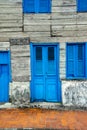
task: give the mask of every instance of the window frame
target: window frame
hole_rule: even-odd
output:
[[[42,14],[47,13],[45,14],[51,13],[52,1],[53,0],[48,0],[49,4],[48,7],[48,11],[45,11],[45,9],[42,13],[39,7],[39,0],[35,0],[34,5],[35,3],[35,11],[34,12],[30,12],[26,10],[26,3],[25,5],[26,1],[27,0],[23,0],[22,5],[23,9],[23,13],[26,14]]]
[[[76,43],[66,43],[66,78],[69,79],[79,79],[79,80],[83,79],[87,79],[87,43],[81,42],[83,43],[78,43],[80,42]],[[81,45],[79,44],[84,45],[84,56],[85,54],[84,61],[84,68],[85,72],[84,77],[76,76],[72,77],[74,76],[69,76],[68,73],[69,72],[68,67],[68,45]],[[75,60],[76,60],[75,56],[74,59]],[[78,53],[78,52],[79,51],[75,52]],[[75,74],[75,73],[76,72],[72,73]],[[75,46],[75,48],[76,48],[76,47]],[[75,62],[75,61],[74,60],[74,62]],[[76,64],[76,66],[77,66],[77,65]],[[75,69],[75,68],[74,67],[74,69]]]
[[[80,13],[87,13],[87,10],[85,6],[85,8],[81,6],[84,4],[80,4],[80,0],[76,0],[77,12]],[[84,3],[83,0],[82,2]]]

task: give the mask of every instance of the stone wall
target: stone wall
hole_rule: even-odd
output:
[[[64,81],[66,80],[62,81],[62,87],[61,85],[62,89],[62,102],[64,106],[68,106],[81,107],[87,107],[87,81],[82,80],[84,81],[73,80],[71,81]]]
[[[29,82],[30,78],[31,78],[30,67],[30,53],[29,38],[21,38],[17,39],[10,39],[11,56],[12,73],[12,81],[21,82]]]
[[[17,107],[29,107],[30,99],[30,83],[28,82],[13,82],[11,83],[10,84],[10,97],[11,103]]]
[[[13,105],[17,106],[18,107],[29,107],[30,97],[30,81],[31,77],[30,68],[30,53],[29,38],[21,38],[17,39],[10,39],[11,56],[11,60],[12,74],[12,82],[10,84],[10,99]]]

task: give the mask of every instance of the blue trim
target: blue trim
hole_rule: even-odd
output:
[[[74,48],[74,74],[76,78],[77,76],[77,72],[78,68],[77,65],[78,61],[76,53],[77,54],[78,54],[77,45],[75,46],[74,44],[73,48],[74,46],[73,50]]]
[[[68,64],[67,60],[68,58],[67,47],[68,43],[66,43],[66,79],[68,77],[67,68]]]
[[[57,61],[56,60],[57,64],[57,72],[58,72],[57,77],[58,85],[57,90],[58,96],[57,94],[58,98],[58,102],[62,102],[62,91],[61,87],[60,74],[60,45],[61,44],[57,43],[56,51],[56,55]]]
[[[61,87],[61,83],[59,75],[60,70],[59,66],[60,68],[59,63],[60,58],[59,60],[60,55],[59,48],[59,43],[55,42],[57,43],[51,43],[53,42],[49,43],[32,43],[31,41],[30,46],[30,54],[31,68],[31,81],[30,88],[31,92],[30,90],[31,100],[32,103],[34,97],[33,92],[34,88],[33,90],[33,80],[32,82],[34,75],[33,77],[34,73],[34,69],[33,71],[34,66],[33,66],[34,52],[34,46],[44,46],[42,47],[47,46],[55,46],[56,48],[56,60],[57,58],[56,62],[57,66],[56,68],[58,73],[57,72],[57,77],[56,78],[58,82],[57,93],[58,102],[61,102],[62,100],[61,96],[62,94]]]
[[[39,10],[39,0],[35,0],[35,13],[39,13],[38,10],[39,12],[38,8]]]
[[[9,61],[9,81],[12,82],[12,76],[11,63],[11,53],[12,52],[8,51]]]
[[[77,12],[87,12],[87,0],[76,0],[77,8]]]
[[[84,43],[66,43],[66,78],[69,79],[86,79],[87,77],[87,48],[86,50],[87,46],[86,43],[82,42]],[[78,54],[78,50],[77,46],[81,44],[82,45],[84,45],[84,48],[83,48],[85,51],[86,52],[82,51],[84,52],[83,57],[84,55],[83,59],[84,58],[83,60],[84,66],[85,67],[84,72],[86,71],[86,72],[83,77],[81,76],[78,77],[77,75],[78,73],[78,66],[75,66],[78,64],[78,60],[76,54]],[[74,57],[73,55],[74,59],[74,74],[73,72],[74,77],[68,75],[68,70],[69,72],[68,67],[68,45],[73,45],[74,49],[73,47],[74,51]]]
[[[50,43],[46,42],[45,43],[43,42],[39,42],[41,43],[35,42],[34,43],[30,42],[34,45],[32,46],[40,46],[38,45],[43,46],[48,46],[46,45],[50,46],[54,46],[52,45],[58,46],[60,44],[58,42],[52,43],[54,42],[48,42]]]
[[[8,64],[9,68],[8,66],[9,70],[9,82],[13,81],[12,80],[12,76],[11,73],[12,75],[11,66],[11,54],[10,50],[5,50],[7,51],[3,50],[5,51],[1,50],[0,52],[7,52],[8,54]]]
[[[85,60],[86,58],[85,63],[85,74],[87,79],[87,41],[85,44]]]
[[[31,76],[30,89],[30,100],[32,103],[33,99],[32,100],[31,95],[33,95],[32,91],[34,90],[32,90],[33,86],[33,81],[32,83],[33,75],[33,57],[32,59],[33,55],[33,44],[34,43],[30,42],[30,62],[31,68],[30,66],[31,70],[30,68],[31,72]]]
[[[23,9],[23,13],[47,13],[51,13],[52,0],[48,0],[46,1],[50,4],[46,5],[46,11],[45,9],[41,10],[39,6],[40,0],[34,0],[34,5],[35,7],[33,12],[32,11],[32,10],[27,9],[30,8],[31,9],[33,7],[28,7],[27,5],[27,1],[29,0],[23,0],[22,5]]]

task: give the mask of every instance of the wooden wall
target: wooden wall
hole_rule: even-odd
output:
[[[31,42],[39,42],[37,43],[44,42],[48,42],[52,43],[59,42],[60,44],[60,76],[61,78],[65,78],[66,72],[65,67],[66,69],[66,56],[65,58],[66,52],[66,43],[69,42],[86,42],[87,40],[87,13],[77,13],[76,0],[52,0],[52,9],[51,13],[47,14],[23,14],[22,4],[22,0],[0,0],[0,49],[4,47],[1,47],[4,45],[6,50],[6,43],[8,47],[8,45],[9,39],[10,41],[9,47],[11,44],[11,54],[12,72],[13,80],[16,81],[22,81],[23,78],[25,80],[23,81],[28,81],[30,78],[30,72],[29,68],[30,64],[28,61],[30,61],[29,47],[29,43],[26,45],[21,45],[15,44],[14,46],[14,42],[10,39],[18,39],[22,38],[29,37]],[[23,67],[26,66],[26,69]],[[25,61],[24,65],[23,61]]]
[[[21,38],[19,39],[11,39],[10,41],[11,55],[11,61],[12,75],[12,81],[21,82],[25,82],[29,81],[31,77],[30,62],[30,50],[29,43],[29,39],[27,38],[23,39]]]
[[[87,41],[87,37],[86,39],[87,33],[87,13],[77,13],[76,0],[52,0],[52,13],[48,14],[24,14],[24,30],[30,37],[32,41],[47,41],[66,42],[80,42]]]
[[[48,14],[23,14],[22,4],[22,0],[0,0],[0,41],[5,41],[5,42],[9,41],[9,38],[15,38],[26,37],[30,37],[32,41],[54,41],[65,42],[82,41],[86,41],[87,31],[87,13],[77,13],[76,0],[52,0],[52,13]]]
[[[23,20],[22,15],[23,15],[22,12],[22,7],[21,0],[0,0],[0,41],[9,41],[9,38],[12,38],[17,37],[21,34],[23,25],[23,23],[21,22],[23,22],[22,18]]]

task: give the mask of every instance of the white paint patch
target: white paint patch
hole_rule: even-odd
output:
[[[87,107],[87,81],[62,81],[62,97],[63,105],[66,106],[72,106],[83,107]]]

